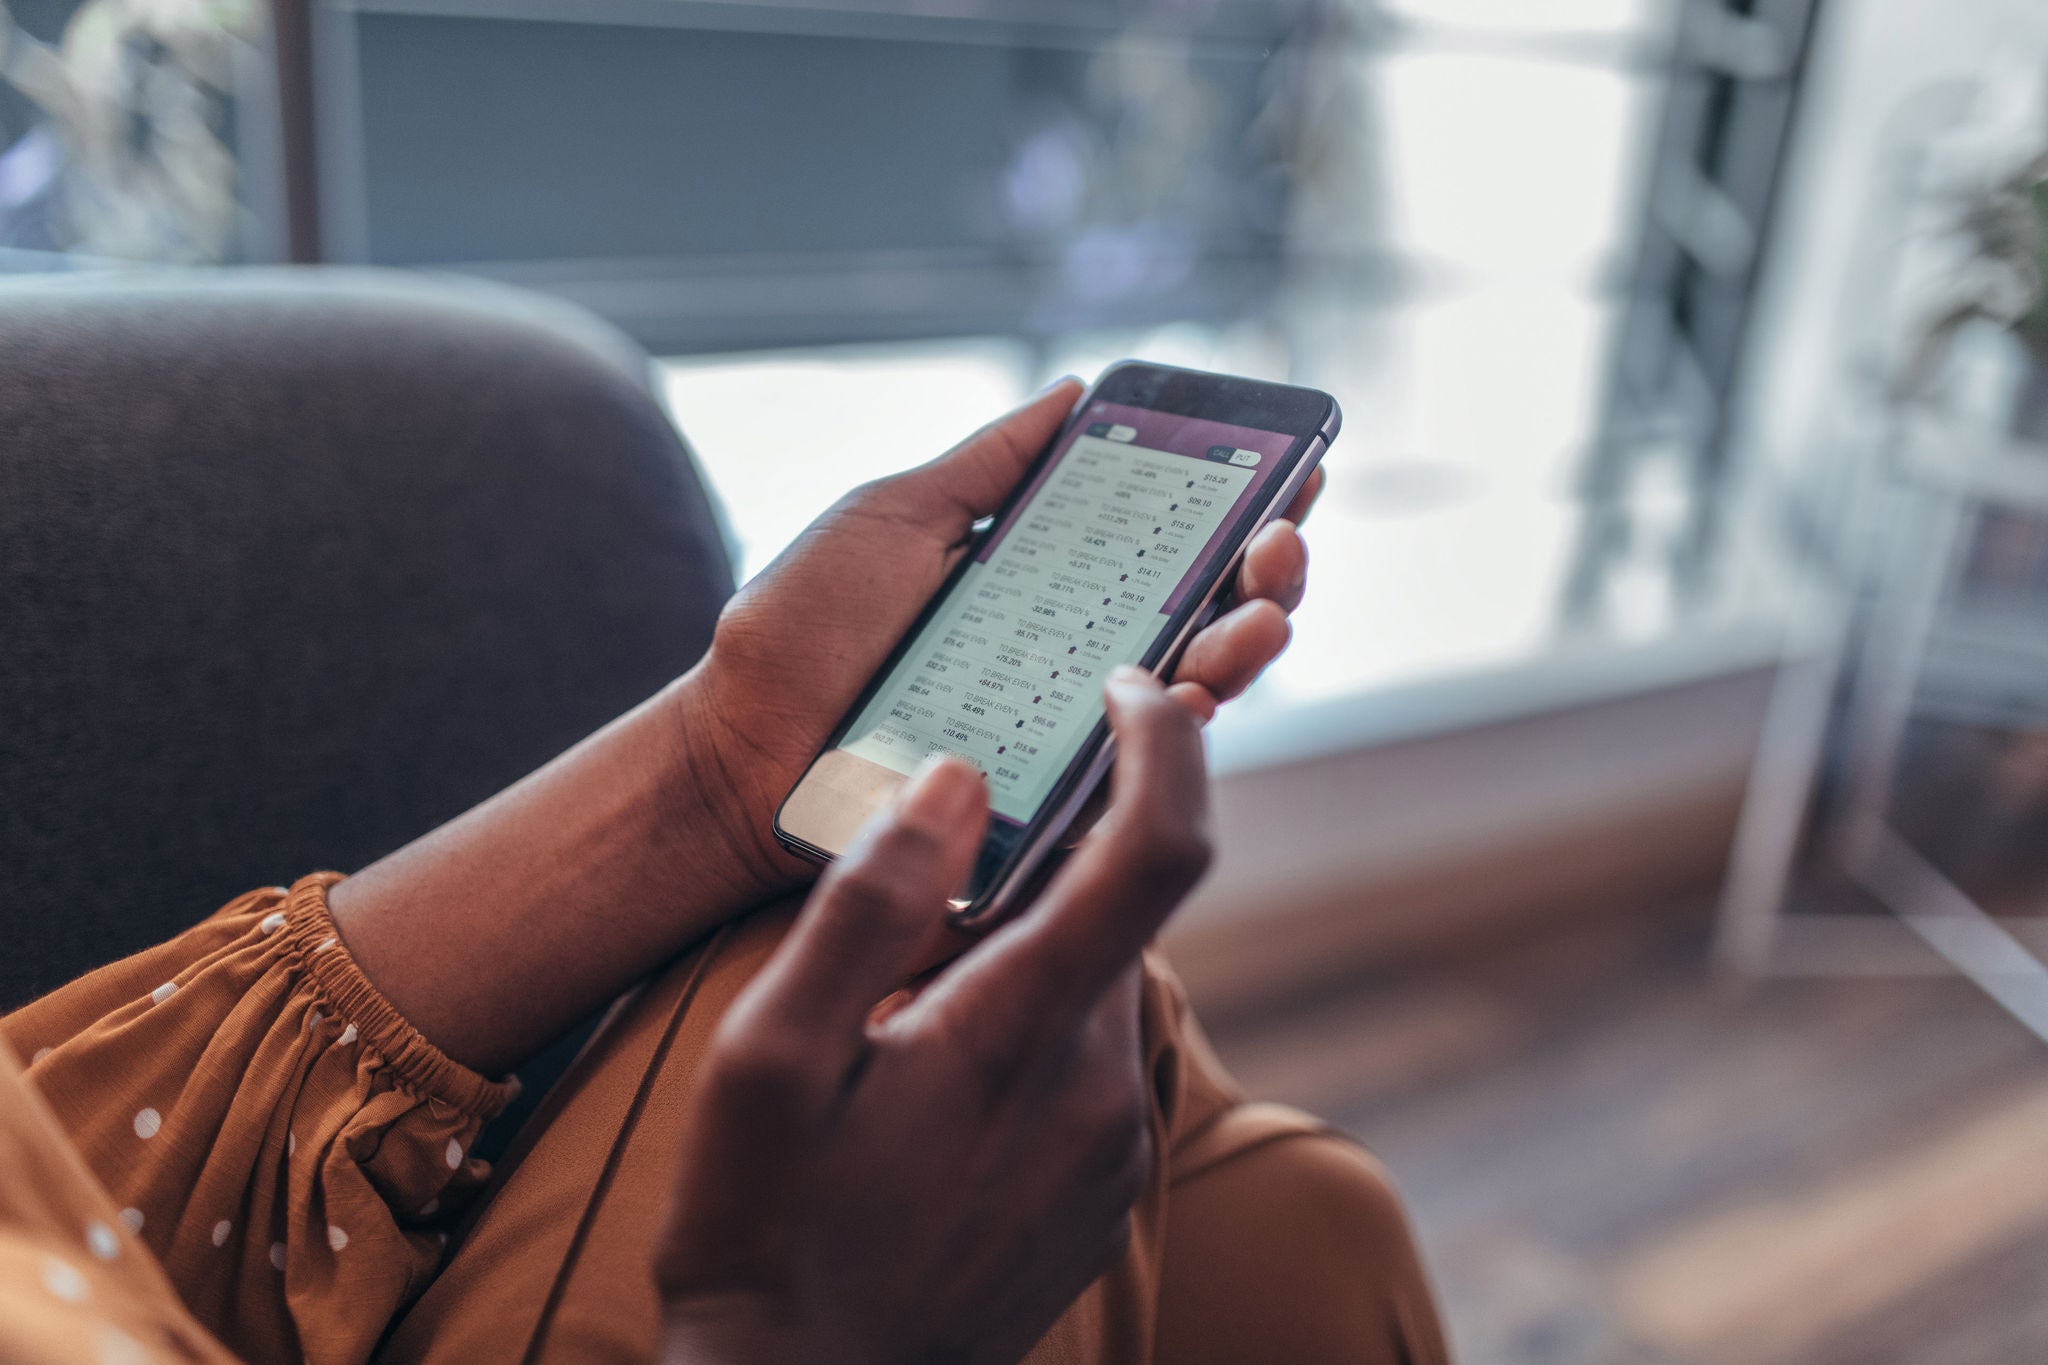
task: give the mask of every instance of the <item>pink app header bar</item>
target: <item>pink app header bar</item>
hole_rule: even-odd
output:
[[[1255,451],[1262,458],[1203,550],[1196,556],[1162,606],[1162,614],[1170,615],[1180,608],[1198,575],[1211,561],[1245,507],[1255,501],[1273,478],[1295,438],[1286,434],[1107,402],[1088,403],[1053,459],[1044,466],[1005,519],[985,541],[976,559],[986,561],[1046,480],[1065,457],[1075,440],[1095,427],[1126,428],[1114,432],[1113,438],[1132,445],[1181,456],[1202,464],[1212,463],[1211,450],[1218,447]]]

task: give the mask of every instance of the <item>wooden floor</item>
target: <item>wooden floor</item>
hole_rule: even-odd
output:
[[[1340,986],[1280,1008],[1208,1021],[1220,1051],[1250,1092],[1332,1116],[1382,1156],[1406,1191],[1463,1361],[1470,1365],[1782,1365],[1997,1365],[2048,1360],[2048,1050],[1967,984],[1939,976],[1771,979],[1736,989],[1705,967],[1706,907],[1594,918],[1532,939]]]

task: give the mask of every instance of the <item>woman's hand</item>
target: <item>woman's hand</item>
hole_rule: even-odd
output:
[[[1207,861],[1205,772],[1196,718],[1137,670],[1118,670],[1106,693],[1119,748],[1112,802],[1099,827],[1031,909],[951,964],[910,1003],[878,1020],[875,1007],[903,985],[948,894],[966,877],[981,841],[987,801],[980,777],[959,759],[928,764],[821,880],[787,941],[722,1022],[686,1131],[674,1214],[656,1269],[665,1304],[668,1360],[679,1362],[1015,1361],[1126,1245],[1129,1211],[1151,1169],[1149,1104],[1138,1039],[1138,952],[1199,877]]]
[[[710,653],[677,690],[681,717],[678,744],[723,790],[718,809],[726,824],[723,843],[743,863],[722,879],[746,886],[750,904],[796,885],[815,870],[781,849],[772,836],[772,815],[873,674],[969,546],[972,525],[998,509],[1082,395],[1079,381],[1066,379],[924,466],[856,488],[816,520],[789,548],[733,598],[720,619]],[[1236,696],[1281,652],[1290,637],[1287,616],[1302,600],[1308,559],[1297,525],[1322,487],[1318,469],[1283,519],[1266,528],[1249,546],[1233,595],[1238,605],[1192,640],[1176,672],[1172,695],[1206,722],[1220,701]]]
[[[513,1067],[669,955],[738,914],[800,884],[814,869],[781,851],[771,832],[773,810],[966,547],[972,523],[997,508],[1068,413],[1081,390],[1065,382],[932,463],[854,491],[836,505],[728,605],[707,659],[669,688],[493,798],[334,887],[328,898],[341,934],[371,981],[433,1042],[464,1063],[493,1074]],[[1235,591],[1242,604],[1191,642],[1171,695],[1202,718],[1250,683],[1288,640],[1287,614],[1301,597],[1307,555],[1291,522],[1276,523],[1252,543]],[[1319,484],[1313,480],[1289,515],[1299,517]],[[958,948],[936,928],[934,954]]]

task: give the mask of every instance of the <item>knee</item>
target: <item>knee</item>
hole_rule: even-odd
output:
[[[1243,1156],[1243,1183],[1257,1187],[1262,1202],[1286,1211],[1285,1223],[1296,1238],[1310,1238],[1323,1256],[1358,1265],[1384,1266],[1413,1255],[1413,1238],[1405,1206],[1385,1166],[1363,1148],[1335,1134],[1308,1133],[1276,1141]]]
[[[1335,1134],[1310,1130],[1279,1135],[1177,1182],[1169,1198],[1162,1279],[1159,1360],[1180,1365],[1227,1360],[1440,1362],[1447,1357],[1436,1309],[1402,1201],[1384,1167],[1365,1150]]]
[[[1244,1261],[1260,1255],[1274,1258],[1293,1275],[1337,1286],[1368,1286],[1391,1289],[1422,1280],[1420,1260],[1404,1204],[1385,1166],[1363,1148],[1336,1133],[1307,1131],[1280,1136],[1235,1156],[1176,1190],[1176,1202],[1214,1205],[1209,1217],[1230,1224]]]

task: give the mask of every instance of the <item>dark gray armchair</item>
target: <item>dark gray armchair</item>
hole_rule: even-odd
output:
[[[713,507],[651,386],[648,359],[615,333],[567,308],[501,288],[363,271],[251,271],[209,276],[84,277],[0,283],[0,1010],[179,930],[239,891],[323,868],[355,869],[490,794],[684,670],[700,655],[732,582]]]

